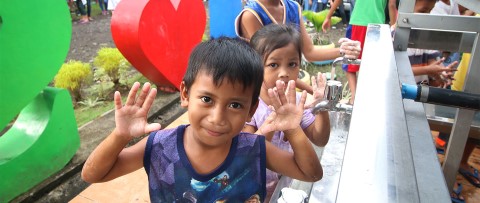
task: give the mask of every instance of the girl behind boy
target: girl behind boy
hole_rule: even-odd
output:
[[[291,25],[270,24],[257,31],[253,36],[250,42],[252,46],[262,57],[264,64],[264,77],[260,93],[259,105],[251,121],[246,123],[243,131],[247,132],[265,135],[267,140],[277,147],[287,151],[291,151],[291,147],[289,141],[281,130],[269,133],[265,133],[263,126],[272,110],[269,106],[273,104],[273,102],[268,95],[268,89],[275,87],[277,79],[286,82],[296,79],[299,73],[299,66],[301,58],[302,43],[301,42],[301,35],[295,27]],[[313,144],[320,146],[325,146],[328,141],[330,132],[330,124],[328,112],[322,112],[317,115],[313,115],[309,109],[305,109],[302,118],[299,123],[302,129]],[[314,89],[314,97],[315,101],[322,99],[326,83],[325,75],[319,73],[317,80],[312,76],[312,81]],[[267,197],[269,197],[273,191],[278,180],[278,174],[267,170]],[[298,93],[297,98],[301,98]]]
[[[146,83],[137,98],[140,83],[134,83],[124,106],[118,92],[115,93],[115,118],[116,126],[112,133],[94,150],[85,163],[81,177],[88,182],[102,182],[111,180],[144,167],[148,177],[151,202],[213,202],[218,201],[243,202],[258,195],[264,203],[265,195],[265,168],[303,181],[318,181],[323,175],[322,168],[311,145],[299,125],[301,119],[306,96],[304,92],[297,106],[296,102],[294,81],[289,82],[286,94],[284,81],[278,81],[274,87],[268,91],[275,110],[269,117],[269,121],[264,127],[264,132],[277,131],[284,131],[292,146],[294,153],[284,152],[266,141],[263,136],[239,132],[255,111],[263,77],[262,63],[258,54],[244,41],[221,38],[202,43],[193,50],[189,61],[188,68],[180,87],[181,105],[188,109],[190,125],[184,125],[171,129],[160,130],[160,124],[147,124],[147,114],[156,95],[156,88],[151,89],[150,84]],[[146,133],[150,135],[131,147],[124,148],[133,138],[141,136]]]
[[[356,59],[359,55],[361,50],[360,46],[360,42],[345,38],[339,39],[340,48],[330,48],[326,49],[319,46],[315,46],[307,32],[304,23],[301,8],[299,4],[292,0],[251,0],[253,1],[248,1],[244,9],[239,14],[236,19],[235,23],[236,35],[249,41],[253,35],[260,29],[265,26],[271,24],[294,24],[296,28],[301,33],[302,45],[302,51],[305,57],[309,61],[319,61],[333,59],[342,56],[352,59]],[[297,80],[297,84],[298,88],[306,90],[310,93],[312,93],[312,87],[300,80]]]

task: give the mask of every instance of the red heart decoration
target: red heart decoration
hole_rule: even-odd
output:
[[[178,89],[181,82],[186,71],[189,56],[192,50],[197,44],[201,42],[206,23],[206,15],[204,6],[202,0],[122,0],[115,9],[111,22],[111,30],[114,42],[119,50],[132,65],[147,78],[152,82],[158,86],[166,86]]]

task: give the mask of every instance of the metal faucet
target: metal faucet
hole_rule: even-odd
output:
[[[336,66],[343,64],[355,64],[359,65],[362,61],[359,59],[350,59],[342,57],[338,57],[333,61],[332,65],[331,76],[329,81],[327,81],[323,99],[311,109],[312,113],[317,114],[323,111],[343,111],[351,114],[352,109],[352,105],[346,104],[340,104],[338,103],[341,98],[343,88],[341,82],[335,80],[335,72]]]

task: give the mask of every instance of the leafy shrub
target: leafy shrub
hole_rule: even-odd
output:
[[[317,32],[321,32],[323,23],[324,22],[329,11],[328,9],[319,12],[315,12],[307,10],[302,12],[302,15],[309,21],[313,24]],[[331,19],[331,24],[332,26],[340,22],[341,20],[341,18],[334,16],[332,16]]]
[[[114,87],[117,88],[121,85],[120,81],[127,71],[130,66],[129,62],[125,58],[120,52],[117,48],[112,48],[104,47],[99,50],[93,62],[94,66],[99,67],[100,71],[107,75],[110,80],[114,83]]]
[[[64,63],[57,74],[54,79],[54,86],[60,88],[64,88],[70,91],[75,101],[79,101],[82,99],[81,94],[81,89],[84,85],[88,83],[91,78],[92,74],[90,64],[87,63],[83,63],[79,61],[71,60],[70,62]]]
[[[209,40],[209,36],[207,34],[203,34],[202,38],[202,42],[208,41]]]
[[[80,104],[84,106],[88,109],[88,108],[92,108],[96,106],[100,105],[104,103],[103,101],[99,101],[99,100],[98,96],[94,101],[92,98],[89,98],[86,100],[78,102]]]

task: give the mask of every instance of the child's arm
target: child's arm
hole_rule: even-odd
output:
[[[395,25],[397,20],[398,10],[396,4],[396,0],[388,0],[388,4],[389,16],[390,21],[389,24],[391,26]]]
[[[341,46],[338,48],[323,48],[319,46],[315,46],[312,41],[304,25],[303,18],[300,18],[300,30],[302,41],[302,52],[308,61],[320,61],[334,59],[342,56],[349,59],[355,59],[359,56],[361,49],[360,42],[351,40],[346,38],[342,38],[337,42]]]
[[[307,93],[311,94],[315,94],[314,93],[313,87],[301,80],[297,78],[296,81],[296,87],[300,89],[300,90],[304,90],[308,92]]]
[[[335,11],[342,2],[343,4],[343,0],[338,0],[334,1],[330,8],[328,13],[322,25],[322,29],[325,34],[330,28],[331,26],[331,18],[335,12]]]
[[[428,75],[432,76],[434,75],[438,75],[444,71],[449,72],[455,71],[455,69],[453,67],[459,62],[455,61],[453,62],[447,66],[446,67],[442,65],[444,58],[442,58],[442,59],[434,61],[434,60],[429,61],[427,66],[412,66],[412,71],[415,76],[420,75]]]
[[[285,132],[286,136],[288,133],[288,138],[293,150],[293,153],[280,149],[269,142],[265,142],[266,146],[266,156],[267,168],[280,174],[296,179],[304,181],[313,182],[320,180],[323,176],[323,170],[319,160],[311,144],[306,137],[301,128],[298,128]]]
[[[330,131],[330,121],[328,111],[323,111],[315,115],[315,119],[313,123],[304,130],[305,133],[311,142],[318,146],[322,147],[326,145],[329,139]],[[314,99],[313,98],[313,103],[306,105],[306,108],[310,108],[312,107],[324,99],[324,95],[326,84],[326,74],[319,72],[317,77],[313,76],[311,78],[312,86],[314,91],[313,95]]]
[[[307,181],[316,181],[322,178],[323,171],[318,158],[312,146],[299,124],[302,118],[306,96],[306,91],[303,92],[300,101],[297,106],[296,100],[295,81],[289,81],[287,90],[285,93],[285,85],[282,81],[277,81],[276,88],[267,90],[275,110],[271,113],[262,126],[262,131],[266,132],[273,131],[283,131],[293,149],[294,154],[278,149],[270,143],[266,141],[267,166],[269,169],[296,179]]]
[[[429,82],[431,86],[439,87],[443,87],[444,88],[452,84],[452,80],[454,80],[453,76],[453,72],[457,70],[454,68],[458,63],[459,62],[455,61],[451,63],[447,66],[446,67],[442,64],[444,60],[444,58],[443,58],[439,60],[429,60],[428,63],[430,65],[424,66],[412,66],[412,71],[414,75],[427,75],[433,79]]]
[[[108,181],[136,170],[142,167],[143,163],[143,157],[146,144],[146,138],[133,146],[128,148],[124,148],[131,139],[161,128],[160,124],[147,124],[147,114],[155,98],[156,93],[156,89],[151,89],[149,83],[145,83],[139,96],[136,96],[140,85],[137,81],[130,91],[127,99],[125,105],[122,106],[121,97],[119,92],[115,92],[114,98],[115,106],[115,119],[116,127],[113,131],[90,155],[84,165],[82,172],[82,179],[91,183]]]
[[[269,141],[271,141],[273,137],[274,133],[275,132],[271,132],[265,133],[259,128],[257,129],[256,127],[246,124],[243,129],[243,130],[241,131],[246,132],[259,135],[264,135],[266,140]]]
[[[246,11],[248,12],[243,12],[240,18],[240,28],[242,37],[248,40],[250,40],[253,35],[254,35],[256,31],[260,30],[263,26],[257,18],[252,12],[250,12]]]

